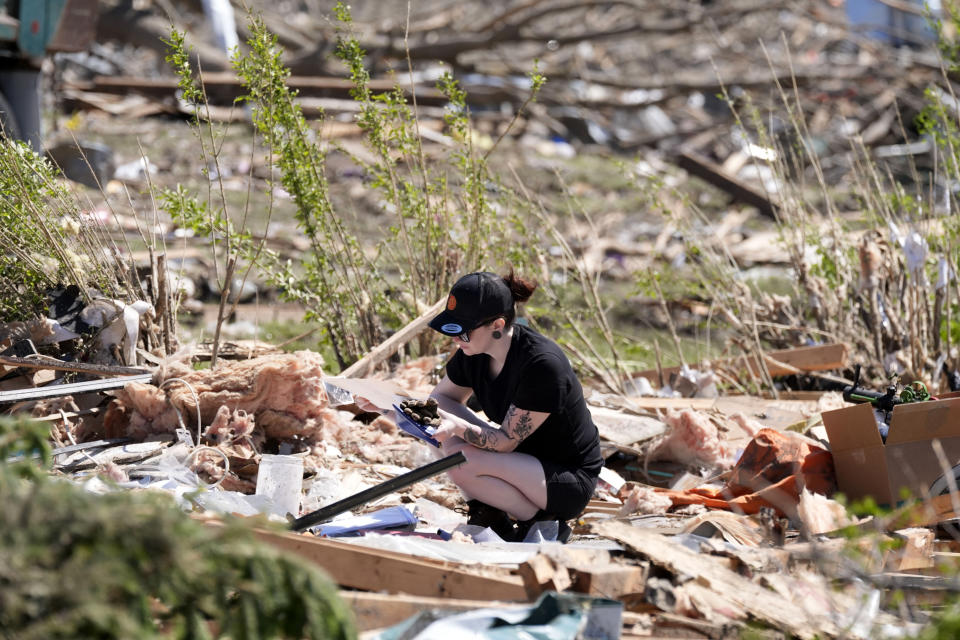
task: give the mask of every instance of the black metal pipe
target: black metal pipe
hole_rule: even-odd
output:
[[[369,488],[339,501],[302,516],[292,521],[289,527],[295,531],[301,531],[330,519],[357,506],[364,504],[372,500],[443,472],[467,461],[462,451],[451,455],[428,464]]]

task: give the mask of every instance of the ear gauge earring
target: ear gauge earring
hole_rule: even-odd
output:
[[[499,339],[502,337],[502,333],[498,330],[496,330],[492,332],[492,337],[495,339]]]

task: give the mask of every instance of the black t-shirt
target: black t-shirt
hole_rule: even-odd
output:
[[[459,349],[450,359],[446,368],[447,377],[456,385],[471,388],[488,419],[501,425],[511,404],[520,409],[551,414],[541,426],[519,444],[516,450],[573,470],[581,469],[596,477],[604,464],[600,451],[598,431],[587,408],[581,385],[564,353],[556,343],[526,326],[514,324],[512,341],[502,370],[496,378],[491,378],[489,354],[467,356]]]

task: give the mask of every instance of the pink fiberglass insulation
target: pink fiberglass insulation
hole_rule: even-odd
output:
[[[266,428],[269,422],[293,420],[301,422],[316,418],[329,405],[324,387],[322,367],[323,359],[319,354],[308,351],[300,351],[292,354],[279,354],[224,364],[212,369],[193,371],[177,377],[190,385],[200,398],[201,423],[210,424],[221,406],[225,405],[234,410],[242,410],[254,415],[260,425]],[[195,416],[193,393],[187,385],[168,380],[171,401],[183,410]]]
[[[651,453],[651,460],[668,460],[682,464],[701,464],[716,467],[729,468],[733,463],[731,454],[720,440],[718,429],[714,423],[704,414],[691,409],[686,409],[679,411],[667,411],[664,421],[670,429],[665,439],[658,444]]]
[[[179,424],[177,411],[168,401],[164,391],[148,384],[132,382],[115,392],[116,399],[110,403],[104,417],[104,431],[107,438],[130,437],[140,441],[153,434],[173,433]]]
[[[729,419],[736,423],[745,433],[751,437],[755,436],[761,429],[765,428],[765,425],[741,412],[737,412],[730,415]]]
[[[236,362],[223,363],[215,369],[197,371],[168,369],[167,374],[177,374],[160,381],[160,387],[133,383],[116,392],[116,400],[109,408],[104,422],[108,435],[128,435],[132,437],[144,437],[153,433],[171,433],[179,424],[177,409],[181,414],[185,427],[193,433],[196,423],[198,398],[201,425],[211,425],[224,405],[231,412],[242,411],[254,417],[256,424],[266,437],[280,439],[296,437],[306,442],[319,441],[324,412],[329,410],[322,375],[322,356],[308,351],[301,351],[293,354],[278,354]]]
[[[656,492],[656,490],[652,487],[637,485],[632,488],[623,503],[618,516],[622,517],[636,513],[645,514],[664,514],[672,505],[672,501],[669,497]]]
[[[429,394],[437,382],[431,379],[441,359],[435,356],[425,356],[405,363],[398,367],[391,375],[391,380],[398,385],[415,393]]]
[[[232,444],[237,440],[253,435],[255,424],[254,417],[246,411],[240,410],[231,411],[228,406],[222,405],[218,410],[213,421],[204,432],[204,436],[209,440],[218,444]]]

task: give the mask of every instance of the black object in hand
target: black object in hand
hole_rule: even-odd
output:
[[[399,406],[403,413],[412,420],[422,425],[428,426],[439,427],[441,423],[436,399],[431,397],[424,400],[409,399],[401,401]]]

